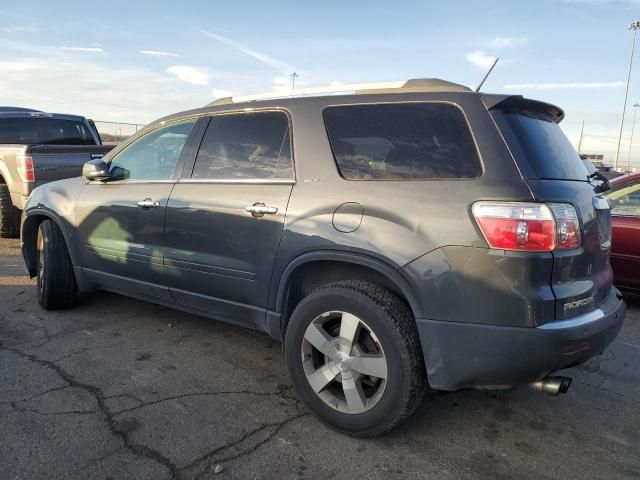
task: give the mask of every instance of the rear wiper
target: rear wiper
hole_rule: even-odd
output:
[[[611,189],[611,184],[608,178],[601,173],[597,170],[587,176],[588,181],[594,185],[594,189],[596,193],[602,193],[610,189]],[[600,182],[597,184],[593,184],[592,179]]]

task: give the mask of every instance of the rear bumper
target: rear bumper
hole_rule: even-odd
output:
[[[425,358],[430,386],[435,389],[452,390],[469,387],[482,388],[503,388],[541,379],[558,370],[582,363],[592,357],[602,353],[618,334],[623,322],[626,308],[617,289],[613,288],[609,296],[595,311],[566,320],[551,322],[538,327],[511,327],[418,319],[417,324]]]
[[[11,198],[13,205],[17,208],[23,211],[26,204],[29,197],[27,194],[27,196],[19,194],[11,193]]]

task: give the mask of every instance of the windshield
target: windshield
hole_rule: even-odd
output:
[[[29,145],[38,144],[83,145],[95,145],[96,143],[88,128],[81,121],[47,118],[10,118],[6,119],[0,119],[0,144],[27,144]]]
[[[518,163],[527,162],[537,177],[543,179],[580,180],[588,181],[589,170],[559,126],[547,114],[521,109],[504,109],[492,111],[497,122]]]

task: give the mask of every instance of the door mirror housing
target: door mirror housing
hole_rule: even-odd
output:
[[[84,164],[82,172],[82,176],[91,181],[98,180],[106,180],[110,178],[109,170],[109,166],[104,160],[100,159],[94,159]]]

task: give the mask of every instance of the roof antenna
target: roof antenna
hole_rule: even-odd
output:
[[[494,68],[498,62],[499,61],[499,57],[497,57],[483,78],[475,90],[476,93],[480,91],[481,88]]]

